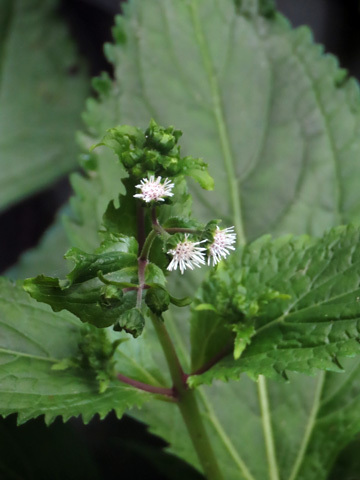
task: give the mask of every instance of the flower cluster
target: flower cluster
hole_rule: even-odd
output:
[[[188,240],[188,234],[185,234],[185,240],[177,244],[175,249],[169,251],[166,253],[173,255],[173,258],[167,268],[169,271],[174,270],[179,266],[182,275],[187,267],[193,270],[194,266],[199,267],[203,264],[205,264],[204,255],[204,251],[206,251],[206,248],[196,246],[207,241],[205,240],[198,242],[192,242]]]
[[[230,227],[222,230],[218,226],[211,244],[208,248],[196,246],[209,240],[205,239],[200,242],[193,242],[188,239],[189,235],[185,234],[185,240],[177,244],[175,249],[171,249],[167,253],[172,255],[173,257],[167,269],[170,271],[175,270],[179,267],[182,274],[186,268],[194,269],[194,266],[199,267],[205,263],[205,252],[208,251],[208,265],[210,265],[212,260],[214,266],[223,258],[230,254],[229,250],[235,250],[234,244],[236,240],[236,235],[234,232],[234,227]]]
[[[174,185],[167,177],[162,184],[161,181],[162,176],[158,176],[155,181],[155,176],[150,176],[150,178],[146,178],[141,180],[139,185],[136,185],[136,188],[140,189],[141,193],[135,194],[134,197],[141,199],[147,203],[151,202],[164,201],[164,197],[170,197],[174,195],[171,191]]]
[[[234,231],[234,226],[221,230],[217,225],[217,229],[214,235],[213,241],[209,248],[208,266],[212,259],[214,267],[222,258],[224,258],[231,253],[229,250],[235,250],[234,244],[236,240],[236,234]]]

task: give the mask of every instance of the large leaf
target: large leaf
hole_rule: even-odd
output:
[[[200,387],[198,394],[204,421],[209,433],[223,472],[223,476],[228,480],[262,480],[266,479],[307,480],[326,479],[337,455],[345,445],[351,441],[360,428],[360,379],[359,360],[347,360],[347,374],[322,373],[316,378],[294,375],[289,383],[271,382],[258,385],[244,376],[239,382],[231,382],[226,385],[218,383],[210,387]],[[166,439],[170,444],[170,450],[197,467],[198,463],[179,414],[169,404],[160,409],[152,403],[147,403],[141,411],[134,412],[136,416],[149,424],[152,431]],[[267,451],[270,447],[273,451],[270,464]],[[264,388],[267,402],[265,406],[258,398],[264,398]]]
[[[360,145],[359,128],[359,96],[355,82],[347,79],[344,71],[338,69],[336,60],[330,56],[323,56],[321,47],[314,45],[308,28],[292,31],[280,14],[267,18],[257,13],[257,1],[237,2],[230,0],[192,0],[188,2],[158,0],[153,2],[132,1],[125,10],[125,16],[118,18],[114,32],[117,44],[107,48],[109,59],[115,63],[115,83],[98,82],[101,93],[100,102],[90,101],[85,118],[94,142],[98,141],[109,127],[122,123],[145,127],[152,116],[162,124],[173,124],[184,132],[181,144],[183,153],[205,158],[215,182],[215,192],[209,193],[193,187],[196,198],[194,208],[204,221],[212,217],[223,218],[230,224],[235,223],[238,232],[252,239],[264,233],[321,233],[327,228],[360,217],[360,194],[356,180],[359,174],[358,150]],[[236,5],[245,4],[242,9],[236,10]]]
[[[49,183],[72,168],[76,166],[76,147],[73,133],[80,125],[80,115],[85,98],[89,91],[88,82],[83,65],[69,37],[69,33],[56,12],[58,2],[54,0],[43,2],[35,0],[3,0],[0,5],[0,142],[1,173],[0,209]]]
[[[73,416],[82,415],[85,422],[89,421],[96,412],[103,418],[112,409],[120,417],[126,409],[133,405],[140,405],[150,399],[152,395],[114,380],[103,394],[99,394],[97,383],[92,372],[85,369],[52,370],[52,366],[64,358],[76,357],[80,338],[80,322],[68,313],[53,313],[49,307],[33,300],[19,287],[1,278],[0,285],[0,361],[1,365],[0,382],[0,414],[5,416],[17,412],[19,423],[43,414],[47,423],[52,422],[56,416],[62,416],[65,420]]]

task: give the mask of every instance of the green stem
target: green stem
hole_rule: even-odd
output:
[[[147,261],[152,244],[158,233],[156,230],[152,229],[146,238],[140,254],[139,260]]]
[[[162,319],[152,314],[152,321],[167,362],[178,400],[177,404],[178,406],[197,455],[205,473],[207,480],[224,480],[217,463],[216,458],[203,423],[194,391],[187,388],[186,377],[183,371],[176,352]]]

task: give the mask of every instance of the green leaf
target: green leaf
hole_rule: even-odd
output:
[[[122,41],[106,49],[109,59],[115,63],[115,82],[98,101],[90,102],[85,118],[95,144],[112,125],[124,123],[145,127],[151,117],[163,124],[174,123],[183,131],[182,153],[204,157],[215,180],[214,193],[205,192],[193,185],[192,192],[195,196],[194,209],[199,219],[222,218],[227,226],[234,224],[238,233],[252,239],[266,233],[322,234],[326,228],[360,218],[360,193],[356,180],[359,175],[358,151],[360,142],[359,129],[359,95],[355,81],[346,79],[333,56],[323,54],[321,46],[314,45],[307,27],[292,31],[286,21],[278,14],[263,18],[264,6],[253,0],[242,2],[240,11],[233,0],[191,0],[185,4],[174,1],[160,0],[156,4],[134,0],[125,10],[124,17],[118,17],[114,33]],[[186,50],[186,63],[182,60]]]
[[[202,375],[190,377],[191,384],[209,382],[215,378],[235,378],[243,371],[254,377],[262,374],[269,377],[286,376],[286,369],[311,374],[317,369],[342,371],[337,356],[353,356],[360,352],[360,287],[360,227],[351,225],[332,229],[319,240],[313,240],[307,237],[284,237],[274,240],[266,236],[246,246],[238,257],[230,257],[228,262],[212,272],[201,289],[198,301],[200,305],[210,303],[217,310],[195,310],[192,319],[192,362],[195,371],[223,353],[223,358],[212,368]],[[232,332],[236,332],[235,349],[237,360],[231,354],[226,356],[226,350],[235,340]],[[238,340],[244,341],[239,352]]]
[[[101,78],[101,99],[89,101],[85,117],[90,135],[82,137],[85,149],[100,140],[108,128],[123,122],[145,128],[151,116],[163,124],[175,123],[184,133],[182,153],[204,157],[216,182],[216,190],[210,194],[192,186],[199,218],[205,222],[210,218],[223,218],[226,225],[235,224],[239,237],[255,238],[264,233],[307,233],[318,235],[331,226],[359,218],[358,160],[359,138],[359,96],[355,82],[346,79],[332,56],[324,56],[320,47],[314,45],[307,29],[292,31],[282,17],[265,8],[269,2],[218,0],[191,0],[187,2],[160,0],[155,3],[133,0],[127,7],[124,17],[118,18],[115,30],[116,45],[106,47],[109,58],[115,65],[115,82]],[[290,385],[267,382],[270,400],[266,410],[266,392],[245,377],[239,383],[200,388],[207,394],[202,404],[205,420],[227,480],[276,478],[278,468],[282,478],[288,478],[304,446],[307,453],[307,432],[313,433],[313,421],[321,428],[323,417],[317,417],[317,379],[298,376]],[[102,214],[110,200],[117,202],[121,175],[120,168],[111,156],[102,151],[97,154],[97,170],[88,169],[90,180],[77,179],[76,219],[68,225],[78,248],[91,251],[98,243],[97,232]],[[173,406],[164,404],[164,408],[151,407],[138,413],[172,444],[172,450],[197,466],[197,461],[180,418]],[[327,440],[337,445],[349,441],[345,434],[340,437],[328,433],[334,426],[330,411],[321,441],[315,432],[317,480],[326,478],[330,460],[327,454]],[[144,353],[143,336],[131,342],[133,356],[126,355],[126,369],[147,378],[147,356],[160,355],[152,343],[150,352]],[[338,415],[349,390],[348,384],[340,393]],[[352,426],[358,430],[354,409],[352,422],[338,423],[337,428]],[[275,453],[268,460],[266,452],[272,446],[272,437],[275,442]],[[348,401],[356,406],[356,392],[352,392]],[[340,377],[326,372],[325,380]],[[187,355],[180,351],[181,360]],[[336,450],[329,450],[334,457]]]
[[[133,238],[122,235],[110,235],[106,236],[100,247],[93,254],[89,254],[77,248],[71,248],[64,257],[72,261],[75,265],[72,271],[67,275],[66,280],[62,280],[42,275],[24,280],[24,288],[36,300],[49,304],[56,313],[65,309],[77,316],[80,320],[102,328],[114,325],[120,330],[124,329],[135,336],[140,334],[144,326],[143,314],[135,308],[137,301],[138,269],[137,252],[138,248],[137,241]],[[145,269],[145,282],[165,285],[165,278],[160,268],[149,262]]]
[[[291,480],[325,480],[339,453],[360,429],[360,373],[359,359],[340,359],[344,365],[346,373],[321,372],[316,378],[292,373],[289,382],[276,382],[263,379],[264,388],[244,375],[239,381],[224,383],[215,382],[211,387],[203,386],[197,388],[196,393],[205,425],[221,466],[224,478],[228,480],[259,480],[270,479],[267,452],[269,441],[265,432],[271,432],[274,451],[272,460],[279,477]],[[135,409],[130,412],[137,418],[149,424],[151,431],[169,442],[169,450],[201,470],[179,411],[171,404],[163,404],[160,409],[158,403],[148,402],[139,410]],[[166,323],[183,363],[186,367],[186,343],[187,333],[186,324],[182,321],[175,323],[166,317]],[[142,336],[139,340],[149,347],[150,341]],[[260,400],[265,394],[267,401],[266,409]],[[132,344],[141,347],[135,339]],[[156,361],[160,367],[162,358]]]
[[[76,148],[74,133],[80,125],[80,116],[89,87],[83,63],[76,52],[66,27],[57,15],[58,1],[52,0],[47,2],[2,0],[0,7],[0,144],[1,172],[0,209],[47,185],[76,166]]]
[[[56,313],[65,309],[76,315],[80,320],[102,328],[115,324],[122,313],[136,305],[136,291],[128,291],[121,297],[109,296],[106,286],[97,274],[101,266],[103,274],[109,274],[107,280],[120,282],[137,282],[137,260],[135,255],[125,253],[96,255],[89,255],[79,250],[71,249],[69,253],[69,258],[76,259],[77,264],[72,272],[68,276],[68,280],[60,281],[56,278],[46,277],[42,275],[24,281],[24,288],[36,301],[48,303]]]
[[[139,405],[150,399],[152,395],[116,381],[111,382],[105,393],[99,395],[97,382],[92,371],[84,369],[71,369],[63,371],[55,371],[51,368],[60,360],[77,355],[81,324],[77,319],[67,312],[53,313],[48,306],[34,301],[19,287],[1,278],[0,283],[0,362],[2,366],[0,370],[0,414],[4,416],[17,412],[19,424],[40,415],[45,415],[45,422],[50,423],[59,415],[65,420],[73,416],[82,415],[84,421],[88,422],[97,412],[102,419],[109,411],[114,410],[119,418],[130,405]]]

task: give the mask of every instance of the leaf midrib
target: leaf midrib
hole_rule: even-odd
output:
[[[241,197],[234,166],[235,162],[231,148],[221,100],[220,90],[211,58],[204,36],[199,19],[198,14],[197,2],[193,1],[189,3],[190,14],[193,24],[195,35],[199,48],[206,74],[207,74],[212,97],[213,109],[221,146],[226,171],[228,179],[229,190],[233,215],[234,217],[235,230],[238,238],[238,244],[245,244],[246,240],[241,209]]]

